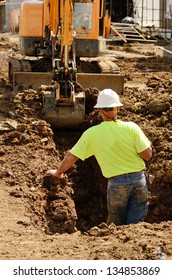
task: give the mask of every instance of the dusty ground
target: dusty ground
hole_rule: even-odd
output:
[[[121,71],[125,76],[125,90],[122,98],[125,106],[121,111],[119,118],[126,120],[132,120],[139,124],[152,142],[154,157],[147,165],[147,169],[154,179],[150,187],[151,194],[148,215],[145,222],[134,225],[124,226],[106,225],[106,181],[102,176],[94,158],[89,159],[83,163],[79,162],[58,182],[48,179],[42,180],[47,169],[58,166],[59,162],[80,136],[81,131],[52,131],[51,127],[41,118],[41,107],[39,101],[39,92],[31,90],[13,94],[8,80],[8,59],[17,53],[18,47],[14,37],[7,35],[0,35],[0,136],[0,161],[1,165],[0,178],[0,259],[78,259],[92,260],[101,259],[135,259],[139,260],[156,259],[172,259],[172,145],[172,77],[171,73],[172,67],[172,57],[167,52],[163,52],[162,47],[155,44],[145,44],[135,43],[122,46],[110,46],[109,53],[117,58]],[[90,125],[99,122],[97,115],[93,112],[87,116],[87,124]]]

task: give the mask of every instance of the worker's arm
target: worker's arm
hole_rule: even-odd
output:
[[[147,161],[151,159],[152,157],[152,147],[150,147],[148,148],[140,153],[139,152],[140,157],[143,157],[141,158]]]
[[[61,163],[58,169],[56,169],[48,170],[45,175],[45,176],[50,175],[51,175],[58,178],[63,173],[69,169],[78,159],[78,158],[69,152],[65,157]]]

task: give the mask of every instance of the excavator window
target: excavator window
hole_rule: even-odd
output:
[[[92,28],[92,3],[75,3],[74,10],[74,29],[77,30],[81,29],[84,30],[91,30]]]

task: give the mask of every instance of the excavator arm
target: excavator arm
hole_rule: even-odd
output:
[[[54,14],[51,19],[50,24],[48,30],[50,30],[50,39],[52,43],[52,53],[53,85],[51,91],[42,90],[42,102],[44,110],[44,118],[51,123],[52,126],[57,127],[78,127],[84,122],[85,116],[85,97],[83,92],[76,87],[76,70],[75,51],[73,43],[74,39],[73,22],[73,18],[74,0],[50,0],[50,15]],[[57,9],[53,10],[55,5]],[[53,24],[51,26],[51,20]]]
[[[62,0],[54,1],[56,0],[51,0],[48,3],[49,13],[50,17],[50,21],[47,30],[50,35],[50,39],[52,47],[52,62],[53,76],[52,78],[56,87],[56,99],[60,104],[64,103],[70,104],[74,102],[74,95],[76,80],[76,71],[75,52],[73,46],[73,40],[74,36],[73,29],[73,8],[74,0]]]

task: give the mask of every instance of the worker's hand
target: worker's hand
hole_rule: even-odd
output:
[[[44,176],[44,177],[47,176],[53,176],[59,178],[57,177],[61,177],[60,176],[57,171],[57,169],[51,169],[53,170],[48,170]]]

